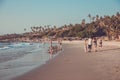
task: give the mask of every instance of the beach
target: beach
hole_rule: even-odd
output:
[[[59,55],[52,59],[46,62],[47,63],[43,65],[32,70],[31,71],[24,74],[20,76],[18,76],[10,80],[120,80],[120,60],[120,42],[110,41],[103,42],[103,47],[102,49],[98,49],[98,52],[93,52],[93,51],[89,53],[85,53],[84,50],[83,45],[83,41],[64,41],[63,44],[63,52],[59,54]]]
[[[70,1],[62,0],[0,0],[0,58],[0,80],[120,80],[120,0],[80,0],[68,0]]]

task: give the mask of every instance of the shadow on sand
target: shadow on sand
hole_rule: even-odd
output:
[[[106,49],[98,51],[99,52],[111,51],[116,50],[120,50],[120,48],[114,48],[110,49]]]

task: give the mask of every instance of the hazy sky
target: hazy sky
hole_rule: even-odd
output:
[[[29,31],[31,26],[55,25],[59,27],[65,24],[70,24],[80,23],[82,19],[86,19],[86,21],[88,21],[88,17],[87,17],[89,13],[93,16],[97,15],[97,14],[101,16],[106,15],[112,15],[117,13],[115,12],[120,12],[120,0],[0,0],[0,34],[13,33],[20,33],[24,32],[24,28],[26,28],[28,32]]]

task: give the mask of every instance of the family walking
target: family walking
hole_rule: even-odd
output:
[[[91,52],[93,48],[94,53],[95,52],[97,52],[97,45],[98,47],[97,38],[95,37],[93,38],[91,38],[85,39],[84,46],[85,52]],[[102,47],[102,39],[100,39],[99,42],[99,47],[103,48]]]
[[[57,45],[53,45],[53,43],[51,39],[50,42],[50,46],[48,51],[50,54],[50,58],[52,58],[52,55],[58,52],[58,51],[62,51],[62,40],[60,39],[58,39],[58,41]]]

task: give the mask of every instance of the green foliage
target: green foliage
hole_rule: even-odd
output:
[[[117,14],[110,17],[111,16],[107,16],[101,17],[98,15],[97,14],[95,18],[93,15],[92,17],[90,13],[88,16],[90,18],[90,22],[92,23],[86,23],[84,18],[81,23],[82,24],[78,24],[72,25],[74,24],[65,25],[59,28],[58,29],[55,25],[53,29],[52,27],[50,30],[50,27],[43,29],[43,27],[37,27],[39,28],[33,27],[31,28],[34,33],[38,31],[44,31],[40,34],[43,34],[40,36],[45,36],[45,35],[49,36],[64,37],[79,37],[83,38],[88,37],[92,37],[96,36],[96,37],[108,35],[107,36],[113,35],[117,37],[118,37],[118,36],[120,33],[120,13],[118,12]],[[91,21],[92,20],[94,21]]]

